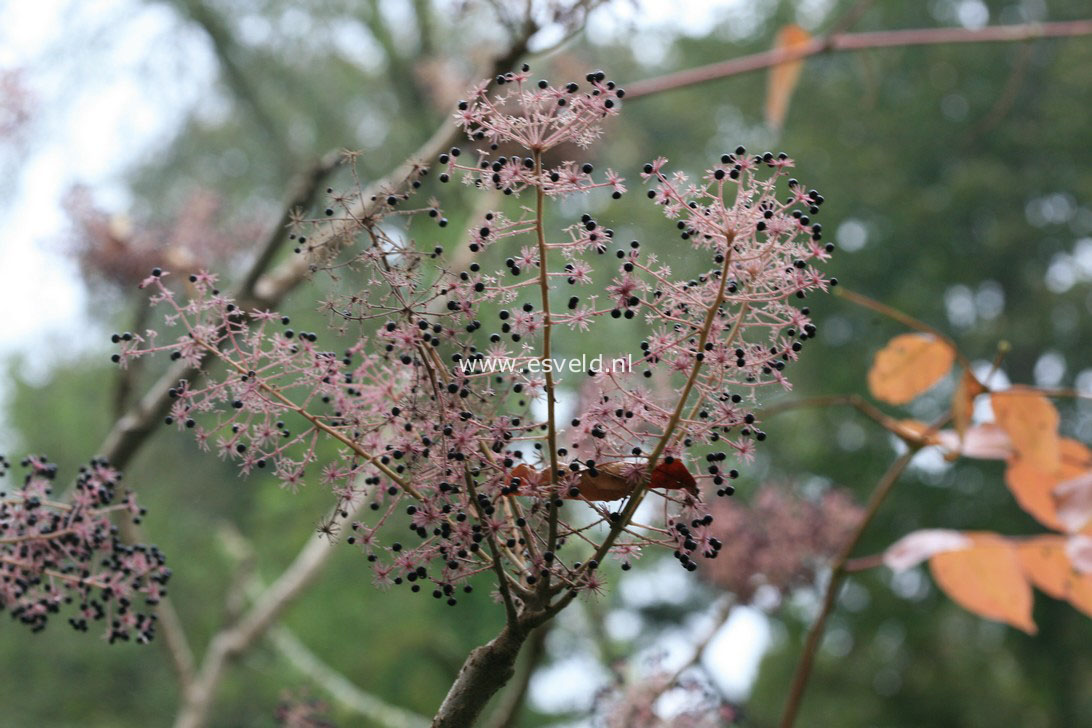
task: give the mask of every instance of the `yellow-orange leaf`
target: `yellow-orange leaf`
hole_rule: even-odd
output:
[[[1009,435],[1019,459],[1031,461],[1039,471],[1052,472],[1058,467],[1060,458],[1058,427],[1060,419],[1057,410],[1048,398],[1036,392],[1020,389],[1014,389],[991,394],[990,399],[996,421]]]
[[[967,610],[986,618],[1004,622],[1031,634],[1038,631],[1031,617],[1033,600],[1032,590],[1022,568],[1015,548],[1003,538],[991,533],[967,533],[974,543],[970,548],[940,553],[930,558],[930,568],[936,582],[949,597]]]
[[[1045,593],[1057,599],[1065,599],[1073,576],[1073,570],[1065,551],[1065,538],[1057,535],[1044,535],[1021,542],[1016,547],[1019,560],[1026,576],[1035,586]]]
[[[873,396],[888,403],[898,405],[907,403],[934,385],[949,372],[955,359],[955,352],[948,343],[930,334],[910,333],[894,337],[886,346],[877,353],[868,375],[868,385]]]
[[[1081,442],[1068,438],[1061,438],[1058,447],[1058,466],[1052,471],[1043,471],[1034,460],[1017,457],[1010,461],[1005,474],[1005,482],[1021,507],[1046,526],[1056,530],[1065,530],[1058,516],[1056,498],[1054,492],[1056,485],[1077,477],[1092,468],[1092,453]]]
[[[1023,542],[1017,545],[1018,558],[1027,577],[1034,585],[1045,593],[1059,600],[1065,600],[1087,615],[1092,616],[1092,575],[1081,573],[1075,570],[1066,550],[1066,538],[1062,536],[1044,535]]]
[[[768,79],[765,112],[766,122],[775,129],[781,128],[788,111],[790,100],[798,82],[804,63],[802,58],[777,64],[770,68]],[[779,50],[796,48],[805,44],[811,40],[810,34],[802,28],[790,23],[780,29],[775,39],[774,49]]]

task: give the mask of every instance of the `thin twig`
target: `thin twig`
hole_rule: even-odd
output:
[[[498,580],[498,586],[505,608],[507,624],[513,629],[518,629],[518,612],[512,597],[508,579],[500,559],[500,552],[494,532],[489,526],[487,519],[481,511],[477,493],[473,480],[468,467],[464,469],[464,481],[467,487],[471,500],[475,507],[479,521],[485,533],[492,560],[492,564]]]
[[[935,337],[950,346],[961,366],[966,369],[970,369],[970,363],[959,350],[955,343],[949,336],[932,326],[889,305],[885,304],[865,295],[847,289],[843,287],[833,289],[834,295],[844,298],[854,304],[883,315],[908,327]]]
[[[709,628],[699,640],[693,646],[691,657],[674,672],[658,693],[661,694],[676,686],[684,673],[693,667],[700,664],[705,652],[712,641],[728,621],[735,605],[735,601],[732,595],[725,595],[713,607],[713,621]]]
[[[642,97],[765,69],[787,62],[827,53],[858,51],[867,49],[968,43],[1017,42],[1043,38],[1059,38],[1092,35],[1092,18],[1072,21],[993,26],[978,29],[958,28],[931,28],[870,32],[840,33],[818,38],[803,44],[761,52],[633,83],[627,85],[627,99]]]
[[[353,501],[340,503],[324,521],[334,526],[334,535],[329,540],[312,537],[300,550],[291,564],[278,578],[255,599],[253,605],[238,621],[216,633],[211,640],[194,679],[183,696],[183,700],[174,724],[176,728],[197,728],[206,724],[216,688],[229,661],[243,652],[264,635],[288,605],[294,601],[319,573],[334,553],[337,527],[352,521],[365,500],[361,493]]]
[[[1025,80],[1032,56],[1033,46],[1030,42],[1019,46],[1017,57],[1003,88],[990,110],[977,122],[968,135],[967,142],[972,143],[992,130],[1010,112],[1013,107]]]
[[[546,551],[554,551],[557,547],[559,511],[557,487],[559,466],[557,448],[557,427],[555,414],[556,400],[555,385],[551,368],[545,368],[545,394],[547,401],[547,445],[549,454],[550,474],[548,533],[546,545]],[[536,185],[535,228],[539,261],[539,283],[543,322],[543,340],[541,362],[550,361],[552,354],[551,342],[552,318],[549,299],[549,274],[547,264],[547,248],[543,224],[544,206],[544,191],[541,182]],[[543,172],[541,151],[536,148],[533,153],[535,175],[541,180]],[[539,592],[543,600],[547,599],[550,584],[549,571],[539,585]]]
[[[847,571],[846,565],[865,531],[892,490],[895,484],[928,438],[951,419],[951,414],[947,413],[927,429],[918,443],[908,444],[908,450],[892,462],[877,484],[871,495],[864,514],[860,522],[834,560],[829,580],[825,590],[819,614],[809,630],[801,657],[798,663],[780,722],[780,728],[791,728],[795,721],[827,621],[831,613]]]
[[[909,433],[895,419],[887,415],[860,395],[851,393],[847,394],[825,395],[777,402],[763,407],[762,414],[766,419],[786,411],[810,407],[817,407],[850,406],[862,413],[893,434],[904,438]]]
[[[428,719],[398,706],[392,705],[372,694],[363,690],[344,675],[325,663],[296,636],[293,631],[282,625],[277,625],[269,632],[269,640],[285,659],[341,705],[382,728],[427,728]]]

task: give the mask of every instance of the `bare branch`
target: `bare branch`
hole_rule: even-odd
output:
[[[363,690],[341,673],[326,663],[312,651],[286,625],[278,624],[269,630],[269,640],[286,660],[344,707],[385,728],[426,728],[427,719],[410,711],[387,703],[374,695]],[[238,585],[244,599],[258,601],[266,591],[267,587],[252,569],[255,554],[249,542],[233,526],[227,525],[220,532],[226,548],[239,563],[242,583]]]
[[[527,647],[513,683],[502,696],[502,701],[487,723],[488,728],[512,728],[517,725],[516,721],[526,698],[531,679],[545,654],[545,642],[551,625],[547,623],[533,631],[529,638]]]
[[[1059,38],[1092,35],[1092,19],[1065,22],[1037,23],[985,27],[979,29],[957,28],[931,28],[855,33],[837,33],[796,46],[762,52],[661,76],[627,85],[627,98],[635,98],[668,91],[761,70],[783,63],[831,52],[847,52],[871,49],[926,45],[999,42],[1019,42],[1043,38]]]
[[[841,586],[848,572],[847,565],[853,552],[867,528],[907,467],[928,438],[951,419],[951,413],[947,413],[929,427],[922,437],[922,443],[910,444],[905,452],[892,462],[877,484],[870,497],[864,516],[832,564],[832,571],[824,595],[819,614],[808,632],[803,652],[794,674],[793,680],[780,722],[780,728],[792,728],[797,715],[826,623],[832,611]]]
[[[333,555],[335,535],[330,540],[313,538],[307,542],[287,569],[257,597],[249,610],[233,625],[219,631],[211,640],[196,676],[184,694],[183,701],[175,721],[175,728],[197,728],[206,724],[216,688],[229,661],[243,652],[264,635],[287,606],[293,602],[314,579]],[[325,521],[336,526],[351,522],[364,500],[362,493],[348,503],[339,504]]]
[[[284,148],[283,134],[276,123],[272,114],[255,86],[242,68],[237,58],[239,50],[228,26],[215,10],[200,0],[184,0],[179,3],[180,7],[205,33],[209,39],[228,84],[249,111],[252,117],[269,143],[279,148]]]
[[[277,625],[269,632],[269,639],[274,646],[289,662],[341,705],[373,723],[386,728],[425,728],[429,721],[424,717],[388,703],[361,689],[342,674],[325,663],[306,646],[291,630],[282,625]]]

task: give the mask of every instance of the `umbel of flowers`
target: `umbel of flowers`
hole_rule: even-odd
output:
[[[338,503],[323,531],[349,526],[348,540],[370,561],[377,586],[406,585],[454,604],[472,576],[490,571],[509,614],[548,618],[581,591],[601,589],[600,563],[611,557],[627,566],[645,547],[666,546],[689,571],[723,547],[712,534],[709,499],[733,494],[732,482],[764,436],[757,419],[763,390],[790,387],[785,371],[816,331],[799,299],[833,284],[816,268],[833,250],[813,221],[824,199],[788,175],[794,163],[785,155],[727,152],[696,179],[669,169],[661,157],[639,171],[651,203],[660,207],[693,259],[706,262],[702,273],[684,278],[637,240],[617,240],[613,228],[589,215],[557,227],[546,223],[554,202],[579,195],[623,196],[627,189],[619,173],[568,157],[593,143],[622,105],[625,93],[596,70],[579,83],[555,85],[532,78],[527,66],[474,87],[454,115],[470,141],[439,156],[439,180],[503,193],[504,205],[475,219],[465,235],[472,262],[459,265],[436,244],[421,245],[406,232],[412,219],[448,224],[438,200],[412,204],[430,170],[424,163],[403,187],[369,191],[379,212],[361,217],[352,204],[365,192],[331,193],[324,216],[297,219],[292,234],[298,253],[331,275],[331,291],[320,303],[333,325],[329,333],[297,331],[277,312],[246,310],[217,288],[215,275],[198,272],[175,288],[158,268],[144,281],[172,333],[121,333],[116,362],[160,351],[206,369],[202,382],[179,381],[167,424],[192,431],[201,446],[237,462],[243,474],[265,469],[290,489],[321,482]],[[586,338],[626,340],[619,327],[643,325],[647,334],[632,353],[632,369],[599,372],[577,386],[542,364]],[[579,391],[575,410],[561,419],[561,391]],[[487,358],[515,362],[507,370],[486,370]]]

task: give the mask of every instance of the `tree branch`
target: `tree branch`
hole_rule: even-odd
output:
[[[924,447],[928,438],[951,419],[951,413],[947,413],[927,429],[919,443],[908,443],[908,450],[892,462],[877,484],[869,500],[864,516],[833,562],[831,575],[825,591],[819,614],[808,632],[803,652],[797,666],[779,725],[782,728],[791,728],[795,721],[827,621],[832,611],[843,581],[848,572],[847,563],[865,531],[899,479],[919,450]]]
[[[515,664],[521,648],[528,635],[528,628],[522,622],[514,629],[506,624],[497,637],[486,644],[475,648],[466,659],[446,697],[440,706],[431,724],[431,728],[466,728],[474,725],[481,711],[492,696],[513,677]]]
[[[276,148],[286,151],[283,135],[257,89],[245,73],[237,59],[238,46],[223,18],[201,0],[182,0],[178,6],[202,29],[209,39],[228,84],[247,108],[268,142]]]
[[[859,51],[867,49],[967,43],[1018,42],[1042,38],[1059,38],[1092,35],[1092,18],[1065,22],[1037,23],[985,27],[979,29],[957,28],[933,28],[851,33],[835,33],[795,46],[761,52],[633,83],[626,86],[627,98],[636,98],[766,69],[779,64],[826,53]]]
[[[269,639],[274,646],[289,662],[341,705],[373,723],[386,728],[426,728],[428,721],[424,717],[400,707],[392,705],[361,689],[342,674],[325,663],[316,655],[289,629],[283,625],[277,625],[269,632]]]
[[[385,728],[425,728],[427,721],[423,716],[390,704],[363,690],[312,652],[286,625],[278,624],[269,630],[269,640],[285,659],[343,706]],[[227,549],[240,565],[240,595],[245,601],[261,599],[267,588],[252,568],[255,557],[252,545],[230,524],[219,533]]]
[[[275,306],[292,288],[283,287],[275,297],[256,297],[254,292],[280,248],[293,210],[310,205],[320,189],[322,182],[338,163],[340,156],[334,152],[320,159],[291,184],[280,216],[256,246],[257,253],[243,277],[232,292],[232,296],[244,306]],[[171,402],[168,391],[177,385],[180,379],[194,380],[200,376],[200,368],[190,366],[181,361],[171,366],[149,389],[139,401],[134,404],[116,421],[100,447],[99,454],[109,460],[115,467],[124,468],[143,444],[155,426],[169,410]]]
[[[513,728],[525,701],[531,679],[535,671],[545,654],[545,643],[549,630],[549,622],[531,632],[515,681],[502,696],[502,702],[490,717],[487,723],[488,728]]]
[[[329,541],[314,537],[306,543],[286,570],[256,598],[249,610],[234,624],[219,631],[212,638],[197,674],[186,691],[174,724],[176,728],[198,728],[206,724],[216,688],[229,661],[243,652],[264,635],[283,611],[319,573],[333,555],[336,536]],[[361,493],[348,503],[340,503],[325,521],[338,527],[352,521],[365,499]]]

